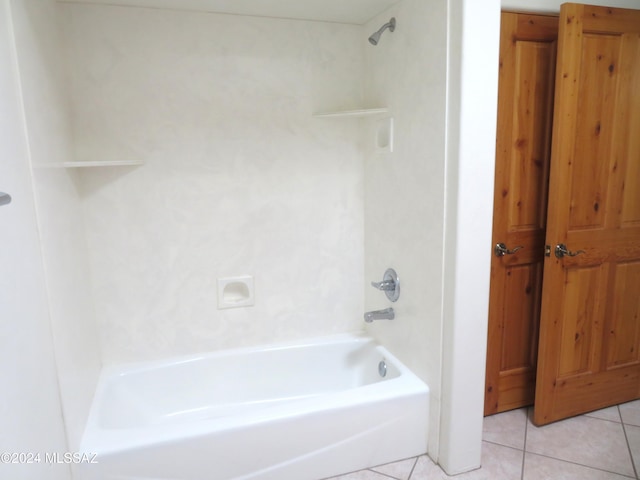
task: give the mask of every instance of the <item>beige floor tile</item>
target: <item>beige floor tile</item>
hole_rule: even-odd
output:
[[[416,463],[417,458],[412,458],[405,460],[401,461],[383,465],[371,468],[371,470],[384,474],[399,480],[408,480],[414,467]]]
[[[527,432],[526,451],[599,469],[614,472],[622,475],[635,476],[622,425],[618,423],[585,416],[580,416],[541,427],[535,427],[530,421]]]
[[[440,467],[433,462],[427,455],[418,457],[416,465],[410,478],[412,480],[444,480],[449,478],[453,478],[445,474]]]
[[[621,422],[620,414],[617,406],[614,406],[602,409],[585,414],[587,416],[617,422]]]
[[[620,411],[622,418],[623,423],[638,426],[640,426],[640,400],[637,400],[619,405]]]
[[[483,423],[483,440],[494,443],[519,449],[524,449],[525,433],[527,422],[527,408],[523,408],[485,417]]]
[[[359,471],[331,478],[325,480],[390,480],[390,477],[374,472],[370,470],[362,470]]]
[[[635,466],[637,472],[640,474],[640,427],[629,425],[625,425],[625,429],[629,446]]]
[[[480,469],[454,476],[449,476],[445,473],[427,457],[419,457],[410,480],[446,480],[450,479],[459,480],[521,480],[523,452],[519,450],[486,442],[483,442],[482,451],[482,466]]]
[[[523,480],[629,480],[629,477],[618,475],[614,473],[595,469],[576,464],[537,455],[526,452],[525,456]]]

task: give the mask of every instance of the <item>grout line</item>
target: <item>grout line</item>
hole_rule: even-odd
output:
[[[636,467],[626,431],[625,424],[623,420],[619,405],[615,405],[618,409],[619,421],[596,417],[585,414],[581,415],[581,417],[585,417],[596,420],[617,424],[622,426],[632,466],[634,472],[633,476],[617,472],[606,470],[601,468],[583,464],[572,461],[535,452],[528,452],[526,443],[527,439],[527,430],[529,421],[527,421],[527,427],[525,430],[525,453],[529,453],[543,457],[572,464],[583,467],[617,475],[628,478],[635,478],[636,480],[640,479],[640,472]],[[524,474],[524,459],[523,461],[523,476]]]
[[[623,473],[607,470],[601,468],[572,461],[543,454],[532,452],[528,452],[530,454],[558,461],[574,465],[586,468],[616,475],[624,478],[628,478],[633,479],[637,477],[627,475]]]
[[[525,451],[521,448],[516,447],[509,445],[507,445],[493,441],[487,440],[482,440],[484,444],[485,443],[486,443],[502,447],[507,448],[518,451]]]
[[[413,475],[415,468],[417,465],[417,464],[419,457],[416,457],[415,460],[414,465],[412,467],[408,477],[408,480],[411,480],[411,478]]]
[[[527,449],[527,438],[528,432],[529,416],[531,412],[531,407],[528,407],[526,412],[525,429],[524,436],[523,453],[521,469],[521,480],[524,480],[525,464],[526,455]]]
[[[638,469],[636,466],[632,450],[628,438],[626,426],[622,418],[622,412],[620,411],[620,407],[619,405],[617,406],[618,410],[618,414],[619,414],[621,419],[621,423],[625,437],[625,439],[634,472],[636,480],[639,478],[639,474]]]
[[[589,415],[590,414],[583,414],[576,417],[572,417],[574,418],[585,417],[592,419],[599,420],[607,422],[617,424],[619,424],[624,423],[621,420],[619,421],[603,418],[598,417]]]
[[[632,475],[612,471],[597,467],[539,453],[529,451],[527,446],[528,436],[528,428],[530,421],[531,408],[527,408],[527,420],[525,425],[524,440],[524,445],[522,450],[518,448],[483,439],[484,442],[521,451],[523,452],[522,466],[520,480],[524,480],[526,457],[526,453],[528,453],[553,460],[575,465],[581,467],[610,474],[618,475],[625,478],[640,480],[640,464],[636,466],[627,433],[627,426],[624,422],[619,404],[617,405],[620,421],[602,418],[586,415],[581,415],[591,419],[598,420],[621,425],[623,429],[631,462],[633,469]]]
[[[391,463],[398,463],[396,462],[390,462],[386,464],[377,465],[373,467],[370,467],[360,471],[370,471],[373,473],[387,477],[393,480],[403,480],[399,478],[382,472],[380,472],[373,469],[381,466],[388,465]],[[417,457],[410,457],[404,460],[407,460],[414,459],[413,465],[407,478],[407,480],[410,480],[411,476],[412,475],[418,460],[419,456]]]
[[[632,466],[634,470],[634,475],[633,477],[617,472],[615,472],[592,466],[583,464],[568,460],[534,452],[528,452],[526,443],[527,437],[527,432],[529,421],[527,421],[527,429],[525,429],[525,453],[529,453],[543,457],[559,461],[604,472],[622,476],[628,478],[634,478],[638,480],[638,472],[633,461],[633,459],[626,434],[626,430],[624,430],[624,423],[622,420],[622,415],[617,404],[618,409],[618,413],[620,417],[620,421],[605,419],[591,416],[584,414],[580,416],[587,417],[591,419],[603,421],[620,425],[622,425],[625,434],[625,438],[631,459]],[[523,462],[523,476],[524,474],[524,460]]]
[[[380,472],[373,470],[369,468],[370,469],[360,470],[363,471],[369,471],[377,475],[383,476],[389,478],[393,480],[401,480],[396,477]]]

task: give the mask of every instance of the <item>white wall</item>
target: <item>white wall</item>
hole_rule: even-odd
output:
[[[393,306],[396,312],[396,320],[375,322],[367,329],[424,380],[431,389],[430,404],[429,453],[434,459],[438,457],[440,406],[442,314],[442,286],[446,72],[446,1],[426,2],[419,0],[405,0],[366,24],[361,40],[365,45],[366,70],[365,79],[365,99],[369,106],[388,106],[394,119],[394,152],[381,154],[373,151],[375,128],[369,130],[366,138],[365,189],[365,311]],[[393,305],[383,293],[370,286],[371,281],[380,281],[387,267],[393,267],[401,279],[401,296]],[[396,16],[397,26],[394,33],[386,31],[376,47],[369,45],[366,39],[392,16]]]
[[[492,222],[499,35],[499,0],[479,2],[472,0],[449,1],[449,43],[447,109],[447,145],[445,261],[443,368],[440,465],[451,475],[479,467],[481,460],[482,421],[483,412],[490,260],[491,250],[490,243]]]
[[[71,448],[77,450],[92,399],[100,368],[100,355],[89,280],[88,256],[79,197],[71,172],[58,168],[44,168],[44,166],[71,160],[73,155],[68,102],[65,80],[66,71],[61,56],[56,3],[52,0],[34,2],[29,0],[12,0],[15,25],[18,61],[31,160],[35,167],[33,172],[39,225],[48,291],[52,328],[65,422]]]
[[[0,383],[2,387],[0,398],[0,453],[40,453],[42,463],[0,464],[0,478],[19,480],[37,480],[45,478],[53,480],[69,480],[70,474],[68,465],[50,465],[44,462],[46,452],[64,452],[68,450],[65,438],[50,325],[45,282],[29,164],[29,155],[18,79],[10,4],[9,0],[3,0],[0,4],[0,113],[0,190],[12,195],[13,203],[0,207],[0,264],[2,268],[0,278]]]
[[[349,25],[152,9],[64,4],[66,41],[71,77],[77,160],[143,159],[145,166],[83,171],[81,181],[96,306],[105,363],[154,358],[190,352],[285,340],[361,329],[363,296],[363,173],[357,121],[312,119],[313,111],[355,107],[360,103],[363,62],[361,28]],[[255,276],[255,307],[217,310],[216,279],[236,275]]]

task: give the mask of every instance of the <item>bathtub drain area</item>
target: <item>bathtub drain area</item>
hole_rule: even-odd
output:
[[[387,366],[385,361],[384,359],[380,361],[378,365],[378,372],[380,376],[381,377],[385,377],[387,373]]]

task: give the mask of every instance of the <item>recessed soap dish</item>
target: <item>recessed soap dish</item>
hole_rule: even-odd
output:
[[[253,306],[255,302],[254,299],[254,284],[252,276],[240,276],[238,277],[222,278],[218,279],[218,309],[222,309],[242,307]]]
[[[394,134],[394,121],[393,117],[389,117],[377,121],[375,131],[375,144],[376,152],[381,153],[389,153],[393,152]]]

